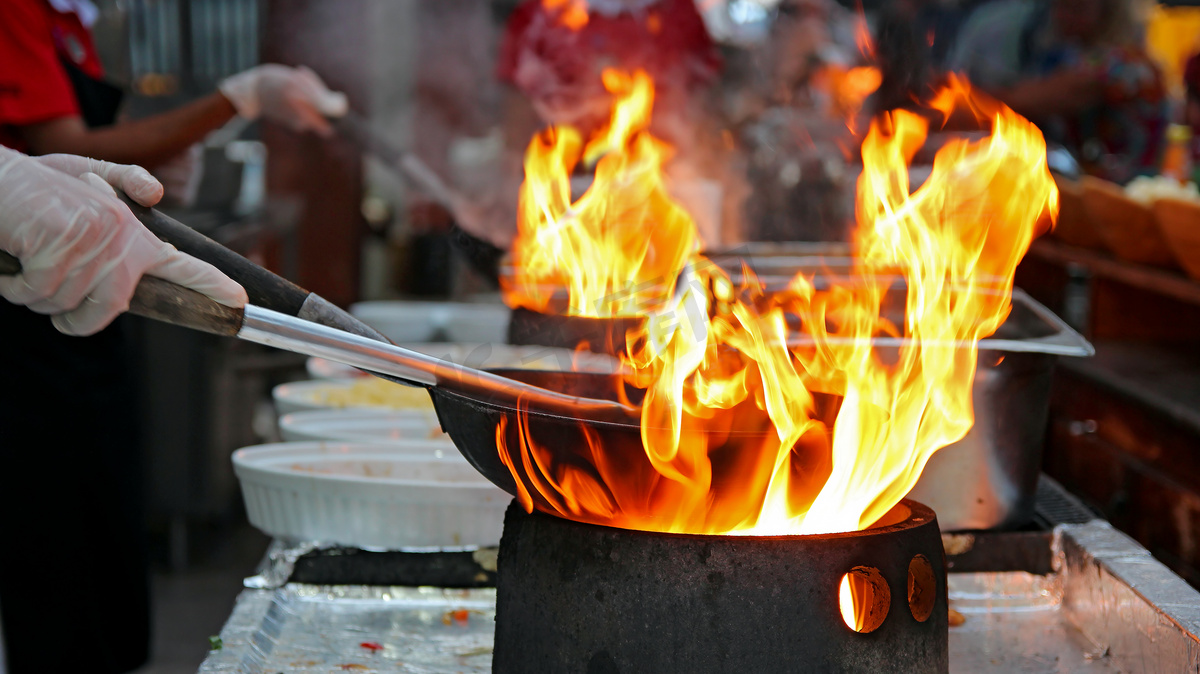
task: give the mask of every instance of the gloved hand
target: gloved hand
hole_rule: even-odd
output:
[[[327,137],[333,131],[325,117],[340,117],[348,112],[348,101],[343,93],[330,91],[315,73],[306,67],[294,68],[276,64],[265,64],[232,76],[220,83],[219,90],[231,102],[242,117],[254,120],[261,116],[285,125],[295,131],[313,131]]]
[[[43,314],[52,314],[55,327],[66,334],[87,335],[99,331],[127,308],[139,278],[146,273],[196,290],[227,306],[242,307],[248,301],[244,289],[210,265],[179,252],[149,233],[116,196],[113,188],[121,189],[137,202],[149,206],[161,199],[163,187],[141,167],[115,164],[67,155],[51,155],[35,159],[0,147],[0,248],[16,256],[22,263],[22,274],[0,277],[0,297]]]

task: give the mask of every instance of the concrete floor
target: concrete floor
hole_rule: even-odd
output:
[[[153,580],[154,629],[151,661],[133,674],[194,674],[208,653],[209,636],[218,634],[232,610],[235,598],[242,589],[242,579],[253,574],[270,541],[265,535],[243,523],[235,526],[204,532],[201,540],[194,541],[191,564],[185,569],[177,571],[156,571]],[[0,674],[6,674],[3,643],[0,639]]]
[[[242,589],[242,580],[252,574],[265,552],[269,539],[246,524],[231,530],[213,532],[205,535],[211,542],[203,555],[193,553],[194,563],[183,571],[155,573],[153,586],[154,626],[151,662],[134,674],[194,674],[207,654],[210,636],[217,635],[232,610],[235,598]]]
[[[210,636],[218,634],[232,610],[235,598],[242,589],[242,579],[253,574],[267,547],[269,538],[244,523],[233,527],[206,532],[203,537],[200,554],[192,553],[194,562],[185,569],[177,571],[157,571],[153,578],[153,638],[151,662],[132,674],[194,674],[206,656]],[[6,674],[3,643],[0,639],[0,674]]]

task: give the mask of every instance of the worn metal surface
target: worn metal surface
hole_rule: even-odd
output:
[[[491,672],[491,650],[495,601],[495,590],[448,590],[436,588],[289,585],[276,590],[244,590],[230,618],[221,632],[222,649],[211,652],[198,671],[202,674],[230,673],[247,674],[325,674],[342,671],[404,673],[461,672]]]
[[[750,672],[788,670],[823,672],[947,672],[947,613],[940,536],[932,510],[907,500],[898,507],[898,523],[861,532],[795,537],[696,536],[631,531],[577,523],[511,506],[507,515],[499,558],[497,620],[494,663],[496,672]],[[839,610],[838,589],[843,575],[860,566],[876,569],[891,590],[880,626],[870,633],[858,633],[845,625]],[[909,564],[919,555],[925,556],[933,570],[927,587],[920,589],[933,595],[931,614],[921,623],[909,603]]]
[[[1056,569],[1062,580],[1064,592],[1064,612],[1067,618],[1104,651],[1121,670],[1131,672],[1200,672],[1200,593],[1152,557],[1147,550],[1106,522],[1097,520],[1085,524],[1061,525],[1057,528],[1054,546]]]
[[[950,607],[962,617],[962,623],[950,628],[950,672],[968,674],[1086,674],[1120,672],[1109,656],[1064,619],[1062,607],[1062,588],[1057,577],[1036,575],[1023,572],[953,574],[949,576]]]

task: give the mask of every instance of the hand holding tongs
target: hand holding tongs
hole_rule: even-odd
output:
[[[636,414],[636,408],[612,401],[571,396],[440,359],[390,344],[383,336],[324,299],[289,282],[152,208],[143,207],[126,200],[136,217],[156,235],[186,253],[210,263],[244,286],[251,301],[243,310],[226,307],[200,293],[152,276],[142,277],[130,302],[130,314],[218,335],[229,336],[290,351],[340,362],[391,380],[428,387],[445,387],[497,399],[571,416],[602,411]],[[0,250],[0,275],[20,274],[20,261]],[[277,312],[258,303],[281,309]]]

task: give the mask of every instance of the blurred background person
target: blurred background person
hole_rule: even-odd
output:
[[[601,82],[604,69],[647,72],[655,83],[655,97],[650,133],[672,145],[675,153],[665,168],[674,196],[690,209],[707,244],[718,246],[737,235],[723,229],[735,230],[734,220],[739,202],[737,177],[729,174],[721,145],[719,124],[708,117],[702,95],[716,79],[721,67],[720,56],[692,0],[572,0],[565,2],[523,1],[509,17],[499,45],[495,74],[503,86],[504,150],[500,176],[491,191],[487,231],[481,234],[505,248],[516,234],[516,200],[523,174],[521,157],[536,131],[552,124],[576,127],[586,138],[607,123],[614,99]]]
[[[1191,139],[1190,148],[1193,171],[1192,181],[1200,183],[1200,53],[1189,58],[1186,64],[1184,73],[1185,95],[1183,118],[1185,124],[1191,129]]]
[[[1076,156],[1086,172],[1119,183],[1157,171],[1169,114],[1166,92],[1159,70],[1142,47],[1140,26],[1134,14],[1131,0],[1001,0],[980,6],[967,21],[945,66],[949,70],[964,73],[970,81],[1038,124],[1049,140],[1062,144]]]
[[[491,74],[497,40],[491,4],[477,0],[422,0],[414,4],[417,46],[414,68],[412,126],[420,131],[411,135],[411,151],[433,171],[464,194],[473,195],[488,188],[496,177],[503,148],[498,110],[499,86]],[[406,193],[407,222],[411,230],[408,278],[413,295],[445,295],[465,290],[466,280],[455,266],[452,243],[486,277],[493,277],[500,252],[479,241],[469,241],[452,227],[475,228],[473,222],[457,222],[446,207],[414,189]]]

